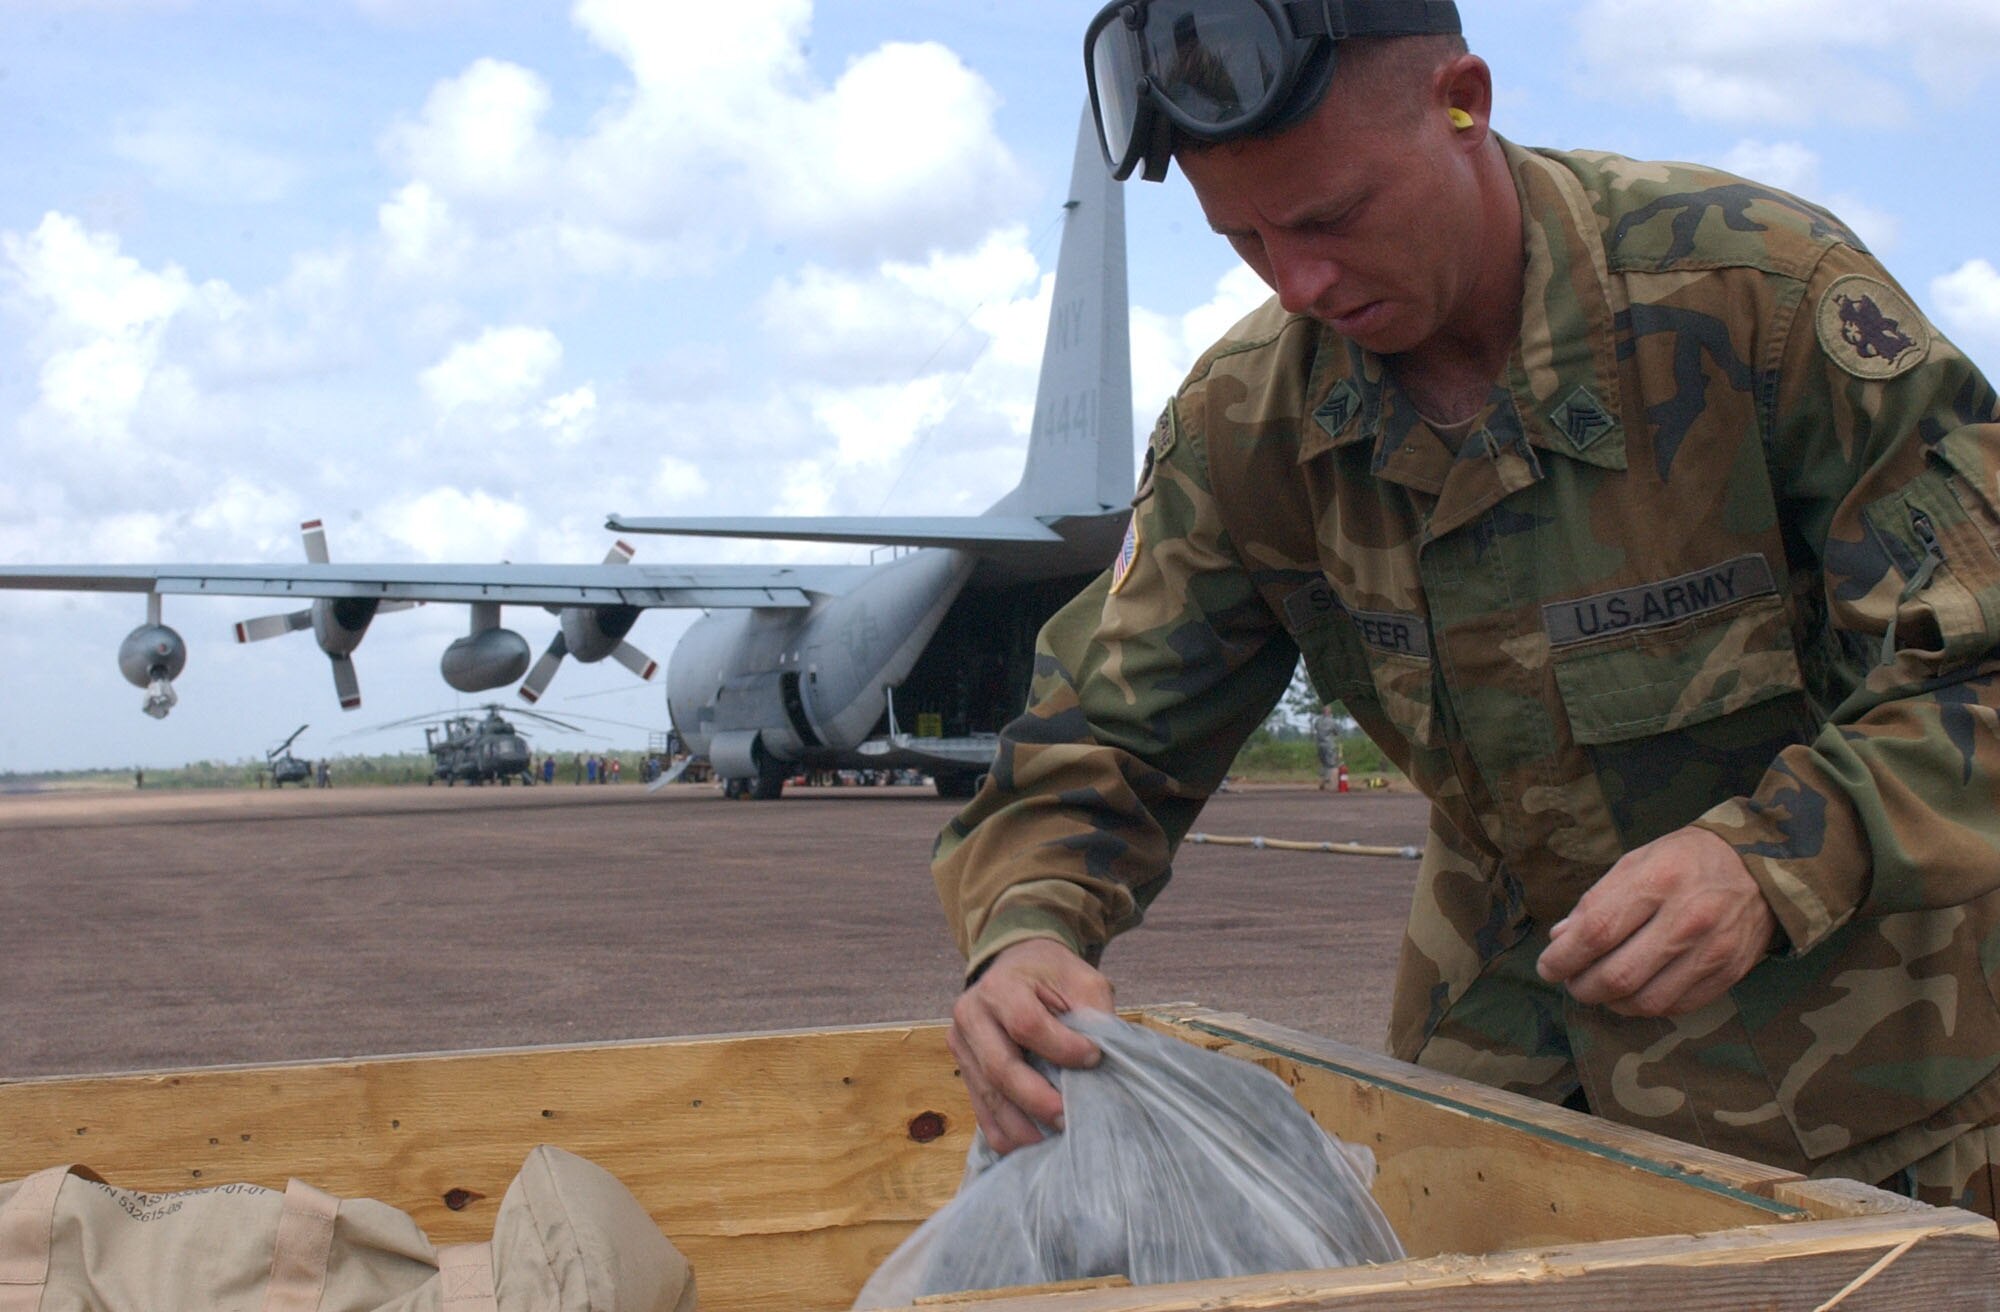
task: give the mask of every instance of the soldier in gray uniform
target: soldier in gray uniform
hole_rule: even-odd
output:
[[[1319,770],[1319,786],[1321,790],[1329,790],[1335,787],[1338,770],[1342,763],[1342,753],[1338,735],[1340,722],[1331,705],[1323,704],[1313,718],[1312,727]]]
[[[1799,199],[1712,170],[1519,147],[1492,132],[1490,70],[1464,49],[1452,4],[1425,0],[1266,5],[1237,0],[1131,1],[1100,12],[1085,41],[1094,101],[1113,172],[1157,177],[1178,160],[1212,225],[1277,293],[1200,359],[1153,431],[1123,560],[1044,627],[1028,710],[1004,731],[988,784],[939,838],[934,874],[969,970],[951,1037],[985,1135],[1002,1151],[1036,1138],[1061,1105],[1020,1052],[1086,1065],[1095,1053],[1054,1016],[1112,1002],[1099,957],[1166,885],[1175,848],[1302,656],[1322,700],[1338,700],[1433,804],[1388,1035],[1393,1055],[1802,1173],[1849,1177],[1991,1212],[2000,1128],[2000,573],[2000,410],[1993,390],[1835,217]]]

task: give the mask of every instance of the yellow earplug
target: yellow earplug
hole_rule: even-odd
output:
[[[1448,117],[1454,129],[1463,131],[1474,126],[1475,121],[1467,111],[1453,106],[1448,111]]]

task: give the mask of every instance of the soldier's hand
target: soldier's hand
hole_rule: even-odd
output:
[[[1539,958],[1537,970],[1545,980],[1565,984],[1573,997],[1629,1016],[1667,1016],[1692,1012],[1721,996],[1767,954],[1777,927],[1775,916],[1735,851],[1718,836],[1698,828],[1682,828],[1624,855],[1580,900],[1570,915],[1550,928],[1550,945]]]
[[[1043,1138],[1037,1123],[1062,1128],[1062,1104],[1058,1091],[1025,1061],[1024,1048],[1061,1067],[1093,1067],[1101,1055],[1095,1044],[1056,1019],[1059,1015],[1078,1008],[1112,1010],[1113,990],[1110,980],[1061,943],[1047,938],[1020,942],[1003,950],[955,1004],[947,1041],[966,1084],[978,1123],[992,1149],[1003,1154]]]

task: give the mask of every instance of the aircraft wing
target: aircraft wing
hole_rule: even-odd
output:
[[[1039,518],[1022,516],[708,517],[629,517],[613,514],[606,522],[612,532],[950,548],[975,551],[1001,544],[1061,544],[1064,537]]]
[[[813,594],[840,590],[837,574],[860,568],[852,566],[660,565],[416,565],[303,563],[288,565],[61,565],[0,567],[0,588],[315,599],[494,603],[506,605],[674,607],[711,609],[807,607]]]

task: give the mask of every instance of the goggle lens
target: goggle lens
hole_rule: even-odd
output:
[[[1155,0],[1148,7],[1140,36],[1145,48],[1145,69],[1158,93],[1192,122],[1214,129],[1228,129],[1262,108],[1285,73],[1286,39],[1259,5],[1219,5],[1201,0]],[[1099,71],[1100,97],[1103,93],[1103,73]]]
[[[1142,74],[1137,61],[1137,48],[1132,31],[1121,19],[1114,19],[1101,28],[1094,41],[1089,62],[1094,82],[1098,118],[1106,154],[1113,161],[1123,161],[1131,145],[1138,113],[1138,94]]]

